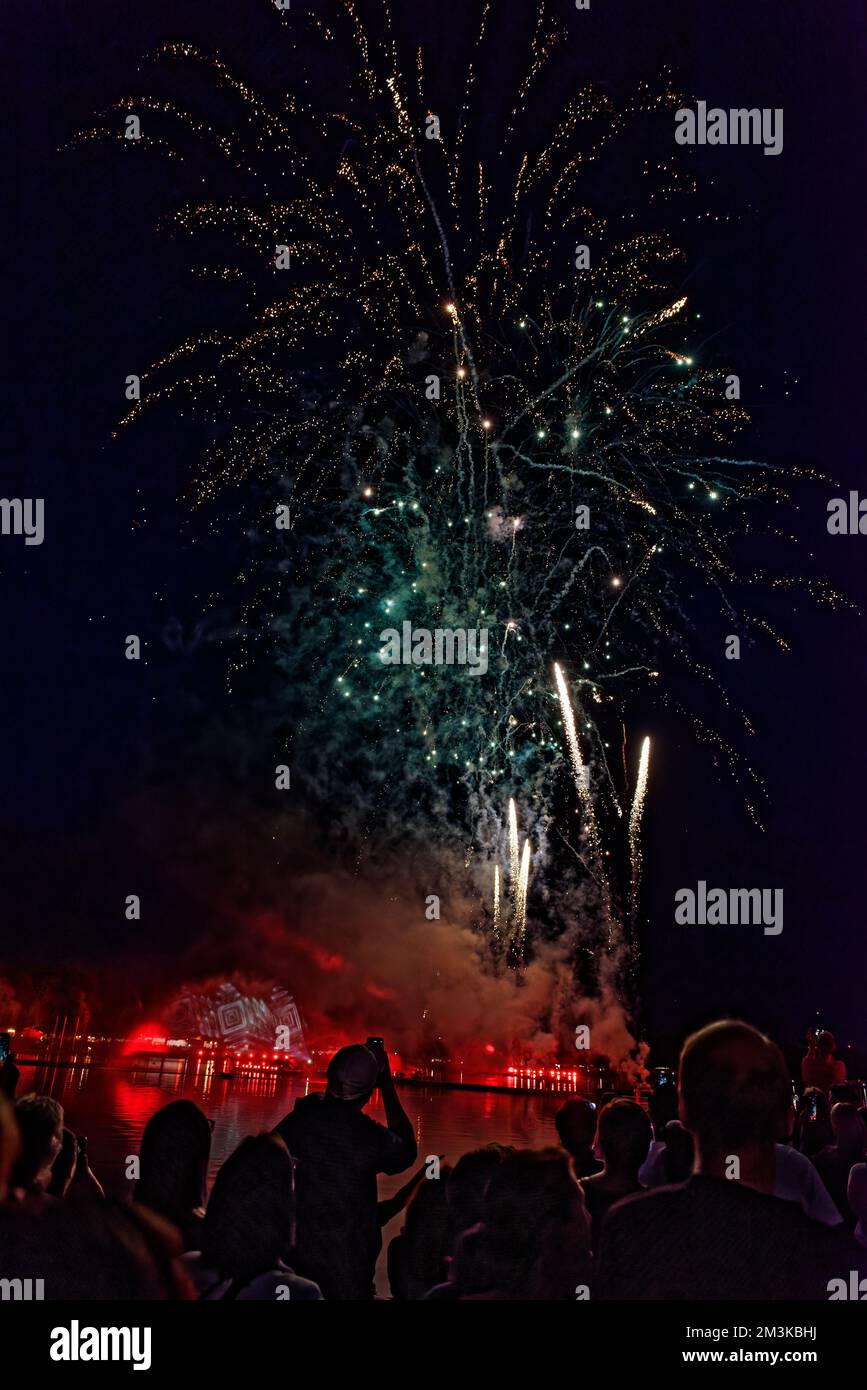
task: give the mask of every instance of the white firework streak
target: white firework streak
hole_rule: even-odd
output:
[[[517,952],[519,960],[523,961],[524,944],[526,925],[528,887],[531,853],[529,837],[524,843],[520,866],[516,899],[516,928],[515,933],[517,945]]]
[[[500,875],[499,866],[495,864],[494,869],[493,910],[493,936],[498,939],[500,932]]]
[[[606,923],[609,950],[622,933],[612,908],[611,888],[594,805],[590,794],[589,768],[582,758],[573,709],[565,677],[558,663],[554,663],[554,671],[574,778],[582,809],[582,826],[593,865],[590,871],[601,893],[603,914]]]
[[[642,744],[636,785],[629,818],[629,839],[631,870],[631,910],[633,917],[637,909],[637,897],[642,865],[642,857],[640,836],[641,820],[647,792],[650,749],[650,738],[645,736]]]
[[[584,814],[586,831],[589,845],[595,857],[599,858],[601,850],[599,833],[594,808],[589,789],[589,769],[582,757],[571,700],[565,678],[559,664],[554,663],[554,671],[575,783]]]
[[[509,851],[510,873],[510,896],[513,907],[516,911],[519,873],[519,857],[517,812],[514,798],[509,798]]]

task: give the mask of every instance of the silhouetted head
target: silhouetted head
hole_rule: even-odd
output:
[[[860,1114],[854,1104],[835,1104],[831,1110],[831,1126],[838,1149],[853,1162],[863,1161],[867,1145],[867,1134]]]
[[[677,1118],[678,1108],[677,1086],[670,1080],[667,1084],[657,1085],[653,1090],[649,1099],[648,1108],[657,1140],[661,1140],[667,1123],[671,1120]]]
[[[647,1156],[652,1138],[651,1122],[643,1109],[636,1102],[626,1099],[610,1101],[599,1114],[597,1141],[608,1171],[612,1173],[627,1175],[637,1180],[638,1171]]]
[[[576,1099],[564,1104],[557,1113],[554,1122],[561,1145],[572,1157],[583,1157],[592,1150],[597,1124],[597,1113],[595,1108],[586,1100]]]
[[[459,1158],[447,1179],[446,1192],[449,1211],[449,1225],[452,1239],[481,1219],[485,1196],[493,1173],[514,1149],[497,1144],[491,1144],[475,1150],[469,1151]]]
[[[860,1096],[859,1087],[853,1083],[841,1082],[830,1086],[830,1104],[843,1103],[849,1104],[857,1109]]]
[[[787,1132],[791,1122],[791,1087],[783,1055],[778,1047],[757,1030],[743,1022],[726,1020],[711,1024],[688,1038],[680,1055],[679,1082],[681,1119],[694,1136],[703,1165],[751,1149],[773,1159],[774,1143]]]
[[[219,1170],[209,1199],[202,1230],[201,1251],[204,1264],[225,1277],[245,1281],[272,1270],[290,1250],[294,1240],[294,1162],[284,1142],[274,1133],[245,1138]]]
[[[694,1145],[692,1135],[678,1119],[671,1119],[665,1126],[663,1133],[665,1148],[665,1174],[667,1183],[685,1182],[692,1172],[694,1159]]]
[[[825,1057],[830,1057],[836,1049],[836,1041],[833,1035],[827,1029],[819,1032],[816,1038],[816,1050],[819,1055]]]
[[[11,1176],[11,1186],[28,1191],[47,1188],[51,1174],[51,1167],[61,1148],[64,1116],[63,1107],[53,1097],[28,1093],[16,1102],[15,1115],[21,1138],[21,1148]]]
[[[493,1173],[486,1193],[482,1222],[463,1235],[455,1259],[454,1277],[463,1290],[492,1290],[500,1297],[542,1300],[573,1298],[576,1285],[586,1279],[589,1266],[590,1228],[582,1192],[573,1176],[569,1159],[558,1149],[519,1150],[509,1154]]]
[[[77,1302],[82,1299],[127,1301],[158,1300],[195,1296],[185,1275],[175,1263],[181,1247],[175,1230],[153,1212],[131,1203],[66,1201],[49,1204],[36,1215],[22,1213],[23,1219],[4,1228],[4,1262],[18,1277],[44,1279],[45,1289],[54,1300]]]
[[[361,1108],[369,1101],[379,1076],[380,1062],[371,1050],[363,1044],[351,1044],[338,1050],[328,1063],[326,1093],[332,1098]]]
[[[449,1251],[449,1210],[447,1196],[450,1171],[444,1166],[439,1180],[422,1180],[407,1205],[403,1232],[404,1236],[407,1266],[419,1285],[430,1289],[444,1277],[444,1260]]]
[[[149,1207],[183,1228],[192,1213],[200,1211],[205,1203],[205,1186],[211,1143],[211,1128],[209,1120],[197,1105],[187,1100],[176,1100],[153,1114],[144,1129],[140,1149],[140,1177],[135,1189],[135,1201]]]

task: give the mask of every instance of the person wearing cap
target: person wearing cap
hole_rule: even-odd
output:
[[[377,1174],[398,1174],[414,1163],[418,1151],[412,1126],[399,1100],[385,1050],[356,1043],[339,1049],[328,1065],[326,1091],[300,1098],[276,1128],[297,1162],[297,1230],[293,1266],[318,1284],[326,1299],[353,1300],[372,1298],[375,1266],[382,1242],[377,1209]],[[378,1086],[387,1118],[384,1126],[362,1112]]]

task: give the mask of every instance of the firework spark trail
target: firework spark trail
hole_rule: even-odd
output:
[[[519,875],[519,841],[516,804],[514,798],[509,798],[509,852],[510,874],[510,897],[514,912],[517,907],[517,902]]]
[[[650,737],[645,737],[642,744],[635,791],[630,811],[628,832],[629,840],[631,872],[630,917],[634,921],[637,911],[642,859],[641,842],[640,838],[641,822],[647,792],[650,750]]]
[[[526,838],[524,844],[521,858],[516,899],[516,906],[514,930],[514,937],[516,962],[520,965],[524,963],[529,875],[531,856],[530,838]]]
[[[554,671],[571,764],[576,787],[585,817],[585,832],[595,857],[599,856],[601,847],[597,822],[589,785],[589,768],[582,757],[572,704],[564,675],[559,664],[555,662]]]
[[[501,894],[500,883],[500,874],[499,865],[495,864],[494,869],[493,906],[493,936],[496,942],[500,940],[500,898]]]
[[[559,663],[554,663],[554,670],[574,779],[582,809],[582,829],[591,855],[593,875],[600,893],[600,912],[606,929],[608,950],[614,949],[622,937],[622,928],[613,907],[609,865],[606,864],[606,853],[603,848],[594,804],[590,789],[589,767],[582,758],[572,705],[567,684]]]
[[[642,560],[638,562],[635,569],[625,585],[620,583],[617,597],[606,614],[604,621],[594,642],[588,650],[588,654],[595,651],[606,634],[616,611],[630,589],[636,582],[650,561],[651,557],[656,553],[658,547],[654,544],[649,549]]]

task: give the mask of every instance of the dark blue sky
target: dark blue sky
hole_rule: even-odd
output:
[[[50,534],[40,549],[3,539],[0,557],[3,776],[2,917],[13,926],[2,953],[23,960],[110,959],[113,938],[98,926],[72,944],[63,933],[69,897],[83,892],[68,847],[102,833],[114,806],[171,770],[152,766],[151,753],[174,706],[166,689],[187,680],[202,718],[225,697],[216,666],[154,661],[142,670],[117,658],[125,632],[156,634],[171,615],[194,623],[203,592],[227,578],[218,544],[192,550],[180,540],[183,518],[175,500],[186,473],[183,436],[112,450],[108,437],[121,404],[118,384],[197,322],[181,251],[153,234],[157,217],[172,205],[172,181],[152,163],[133,181],[125,161],[58,151],[93,111],[146,80],[135,75],[140,56],[162,40],[184,38],[223,51],[264,90],[279,91],[289,56],[276,45],[265,0],[77,0],[7,0],[3,18],[3,84],[11,100],[2,138],[11,235],[5,258],[8,341],[2,494],[46,497]],[[714,208],[738,212],[738,220],[691,235],[688,290],[742,383],[744,402],[755,414],[748,450],[777,464],[821,469],[848,488],[867,487],[862,426],[865,302],[864,230],[867,26],[861,3],[788,0],[777,4],[594,0],[590,12],[571,16],[577,78],[618,86],[672,64],[681,84],[715,105],[784,108],[786,146],[780,158],[724,147],[699,156]],[[655,726],[653,786],[648,818],[643,994],[650,1031],[673,1032],[719,1011],[742,1012],[788,1039],[797,1038],[818,1008],[843,1038],[867,1047],[863,843],[865,625],[860,614],[814,607],[805,598],[761,598],[761,607],[792,643],[791,656],[756,648],[722,672],[757,726],[750,757],[769,785],[771,808],[764,835],[754,829],[735,791],[677,724]],[[672,895],[702,878],[710,884],[784,887],[787,916],[783,935],[675,927]],[[867,538],[827,536],[825,503],[835,487],[803,487],[792,523],[813,574],[826,574],[858,605],[867,601]],[[447,93],[450,45],[460,44],[468,5],[412,5],[419,36],[434,38]],[[782,570],[778,548],[757,540],[748,559]],[[721,658],[723,633],[700,630],[700,639]],[[145,534],[130,527],[144,501],[153,522]],[[115,847],[133,863],[135,846]]]

